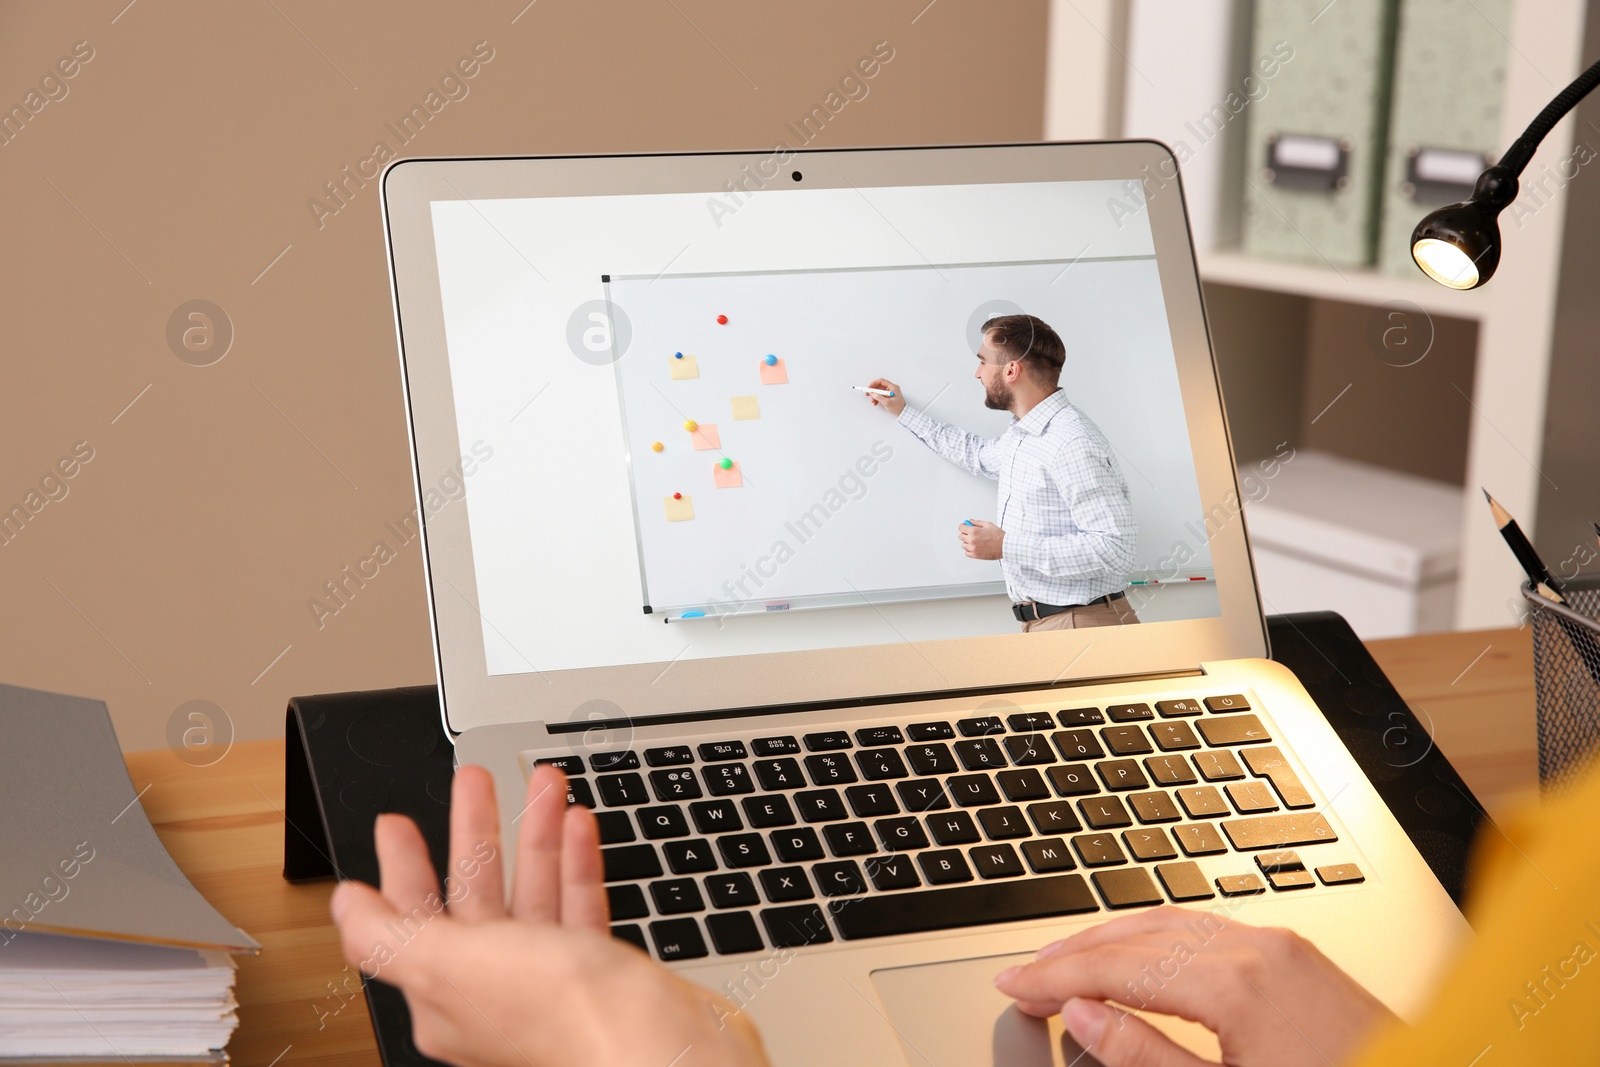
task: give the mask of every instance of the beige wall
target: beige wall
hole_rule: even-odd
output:
[[[105,698],[125,749],[163,746],[181,705],[203,699],[223,709],[241,739],[277,735],[289,695],[432,681],[420,558],[414,542],[320,629],[306,603],[413,507],[376,185],[352,189],[346,206],[318,221],[307,202],[393,135],[387,129],[481,41],[493,54],[402,151],[412,156],[792,147],[785,123],[808,113],[879,40],[895,55],[813,142],[820,147],[1037,139],[1043,124],[1045,1],[759,4],[702,0],[451,4],[185,3],[145,0],[64,5],[12,0],[0,6],[0,105],[38,108],[0,149],[0,309],[4,332],[0,410],[0,508],[37,506],[0,539],[0,594],[5,606],[0,681]],[[169,317],[190,300],[212,301],[232,323],[232,347],[211,366],[181,361],[167,341]],[[87,61],[27,99],[79,41]],[[71,479],[48,480],[63,457]]]

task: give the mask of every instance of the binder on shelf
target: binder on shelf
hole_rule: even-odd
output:
[[[1481,171],[1493,162],[1500,135],[1500,110],[1507,59],[1511,0],[1406,0],[1399,14],[1388,158],[1385,171],[1378,262],[1387,272],[1421,277],[1410,253],[1410,237],[1417,221],[1435,208],[1467,199]]]
[[[1294,50],[1269,92],[1251,106],[1243,190],[1243,247],[1252,255],[1342,267],[1370,266],[1375,254],[1396,20],[1397,0],[1276,0],[1255,5],[1251,55],[1265,54],[1282,41]]]

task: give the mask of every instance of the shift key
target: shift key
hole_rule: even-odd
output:
[[[1294,812],[1282,814],[1221,821],[1220,826],[1236,850],[1246,851],[1297,846],[1338,840],[1336,833],[1322,814],[1315,812]]]
[[[1243,748],[1239,753],[1255,776],[1267,778],[1279,794],[1285,808],[1294,809],[1314,807],[1314,800],[1277,746],[1267,746],[1257,748]]]

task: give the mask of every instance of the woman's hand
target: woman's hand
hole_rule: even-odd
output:
[[[1242,1066],[1325,1067],[1346,1062],[1380,1026],[1396,1020],[1392,1013],[1306,940],[1288,929],[1251,926],[1212,912],[1166,906],[1119,918],[1041,948],[1034,963],[1000,972],[995,982],[1025,1013],[1046,1017],[1060,1012],[1068,1032],[1107,1067],[1199,1067],[1210,1064],[1176,1045],[1161,1032],[1116,1005],[1178,1016],[1204,1025],[1218,1036],[1225,1064]]]
[[[517,859],[509,903],[505,898],[498,818],[491,777],[482,767],[460,767],[453,781],[448,885],[441,895],[425,842],[412,820],[400,815],[380,815],[375,830],[382,889],[347,880],[336,887],[331,906],[348,962],[401,989],[411,1010],[415,1043],[423,1054],[467,1067],[540,1067],[576,1064],[766,1067],[767,1061],[754,1025],[727,1000],[679,977],[631,945],[611,937],[596,821],[591,810],[567,803],[565,774],[544,764],[530,778],[526,805],[519,821]]]

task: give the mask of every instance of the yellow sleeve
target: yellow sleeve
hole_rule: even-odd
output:
[[[1499,827],[1486,821],[1478,834],[1466,911],[1476,935],[1464,945],[1430,1006],[1414,1026],[1396,1025],[1378,1036],[1355,1062],[1360,1067],[1436,1064],[1458,1067],[1561,1063],[1600,1057],[1600,832],[1600,767],[1598,763],[1576,785],[1542,804],[1529,806]]]

